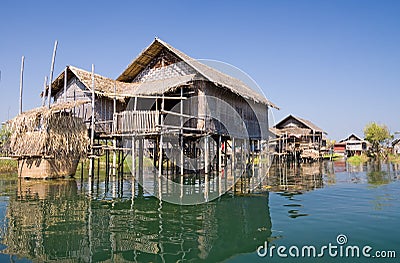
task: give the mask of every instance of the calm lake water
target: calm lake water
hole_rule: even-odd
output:
[[[264,181],[264,187],[253,194],[238,194],[228,193],[217,199],[204,204],[183,206],[168,203],[142,193],[136,187],[132,198],[132,183],[129,177],[120,182],[111,180],[107,183],[101,180],[88,184],[87,180],[37,181],[17,180],[16,176],[0,175],[0,262],[49,262],[53,261],[74,262],[228,262],[400,262],[400,166],[389,164],[367,164],[355,167],[340,161],[296,166],[271,167],[271,176]],[[266,242],[269,252],[261,258],[257,252],[263,253]],[[398,258],[377,258],[378,254],[394,257],[393,251]]]

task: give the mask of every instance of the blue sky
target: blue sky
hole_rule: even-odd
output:
[[[243,70],[255,80],[270,100],[282,108],[272,113],[277,122],[290,113],[310,120],[328,132],[330,139],[341,139],[353,132],[362,136],[363,126],[372,121],[387,125],[392,132],[400,130],[398,103],[400,96],[400,1],[242,1],[53,1],[7,1],[0,2],[0,68],[1,72],[0,89],[0,122],[16,115],[18,111],[20,56],[25,55],[24,96],[24,110],[39,106],[41,101],[39,94],[42,88],[44,77],[49,74],[52,51],[55,39],[59,41],[55,69],[55,76],[59,74],[67,64],[90,70],[91,64],[95,64],[97,73],[113,78],[117,77],[131,61],[157,36],[194,58],[213,59],[229,63]]]

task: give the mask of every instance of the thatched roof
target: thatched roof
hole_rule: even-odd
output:
[[[225,88],[236,94],[259,103],[265,104],[275,108],[279,108],[277,106],[270,102],[261,94],[253,90],[240,80],[223,73],[192,58],[163,41],[157,38],[145,50],[141,52],[137,58],[133,60],[117,79],[118,81],[125,82],[132,82],[137,75],[156,57],[157,57],[164,48],[173,53],[174,54],[200,74],[206,79],[218,86]]]
[[[96,74],[95,75],[95,94],[112,98],[114,98],[114,84],[116,87],[116,98],[121,99],[128,97],[132,97],[136,95],[161,95],[183,85],[186,85],[196,78],[195,74],[167,78],[163,80],[129,83],[118,81]],[[71,66],[67,66],[67,78],[77,77],[80,82],[90,91],[92,91],[92,73],[88,71]],[[52,90],[52,95],[54,95],[64,88],[64,70],[56,79],[53,83]]]
[[[310,121],[293,115],[289,115],[283,119],[275,125],[273,126],[276,128],[280,130],[286,129],[289,128],[284,126],[288,121],[293,120],[296,122],[300,123],[302,127],[296,127],[298,128],[302,128],[310,130],[316,132],[327,134],[327,132],[326,132],[320,128]]]
[[[81,101],[77,102],[70,102],[60,103],[52,105],[50,109],[46,107],[42,107],[30,110],[19,115],[8,122],[11,131],[10,144],[10,150],[12,155],[20,157],[41,156],[50,156],[63,159],[70,158],[78,158],[85,155],[88,143],[87,129],[82,119],[76,117],[68,113],[72,108],[86,102]]]
[[[114,94],[114,86],[116,89],[116,93],[119,94],[123,93],[127,90],[134,88],[134,84],[117,81],[110,78],[105,77],[95,73],[94,75],[95,83],[95,93],[98,94],[108,96],[106,95]],[[88,71],[72,66],[67,66],[67,80],[72,78],[75,76],[78,80],[84,84],[86,88],[90,91],[92,90],[92,73]],[[64,85],[65,71],[62,71],[52,83],[52,97],[58,92],[63,89]]]
[[[272,129],[275,131],[275,135],[279,137],[285,135],[289,137],[294,136],[300,138],[300,137],[310,135],[311,130],[306,128],[292,127],[286,127],[288,128],[278,129]]]
[[[195,74],[191,74],[189,75],[179,76],[165,79],[163,80],[152,81],[148,81],[140,83],[134,83],[134,88],[129,93],[133,95],[161,95],[165,93],[169,92],[176,88],[190,83],[197,78]]]

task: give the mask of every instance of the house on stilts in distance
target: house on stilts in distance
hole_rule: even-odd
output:
[[[303,161],[315,161],[321,159],[322,155],[326,150],[326,137],[327,133],[310,121],[293,115],[288,115],[270,129],[270,134],[272,135],[271,146],[273,148],[276,160]]]
[[[248,86],[244,82],[193,59],[161,40],[156,38],[145,50],[141,52],[115,80],[72,66],[67,66],[52,83],[51,89],[47,88],[43,96],[52,96],[54,105],[69,102],[84,102],[75,105],[71,110],[74,116],[82,119],[91,135],[92,129],[94,137],[89,149],[91,156],[106,154],[106,174],[116,175],[123,167],[117,159],[124,160],[123,153],[119,159],[119,152],[131,150],[135,162],[132,168],[132,175],[143,173],[143,157],[151,158],[159,176],[166,173],[183,175],[192,172],[207,174],[220,171],[226,166],[247,169],[248,164],[262,164],[261,159],[266,159],[268,134],[268,111],[271,107],[278,108],[261,94]]]

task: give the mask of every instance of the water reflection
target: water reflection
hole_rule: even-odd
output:
[[[273,166],[268,176],[254,193],[242,196],[237,195],[232,192],[206,204],[191,206],[180,206],[161,201],[147,194],[129,177],[111,177],[107,180],[101,180],[104,175],[92,180],[32,181],[20,180],[0,181],[5,199],[0,200],[1,244],[2,253],[36,261],[97,262],[109,261],[114,262],[150,262],[203,261],[218,262],[245,253],[254,253],[255,249],[266,240],[272,240],[271,231],[271,220],[269,206],[269,194],[266,189],[281,201],[276,204],[275,219],[278,225],[286,219],[304,223],[326,221],[331,212],[331,207],[336,205],[338,211],[348,211],[347,206],[350,196],[360,196],[357,203],[352,199],[351,208],[361,210],[367,214],[371,212],[370,207],[379,212],[387,210],[398,191],[387,189],[386,184],[399,179],[400,175],[399,165],[369,163],[356,168],[340,164],[346,172],[336,172],[336,161],[310,164]],[[262,175],[256,168],[253,174],[245,178],[244,182],[235,185],[236,190],[251,189],[259,184],[256,179]],[[313,191],[325,187],[329,188],[325,197],[322,191]],[[210,185],[210,191],[218,191],[219,185]],[[317,193],[318,201],[309,200],[312,195]],[[312,225],[319,228],[320,233],[325,229],[317,223]],[[168,194],[167,185],[161,190],[164,195]],[[198,187],[194,187],[194,193],[201,192]],[[278,236],[283,239],[289,234]],[[331,201],[334,192],[335,203]],[[203,179],[199,177],[197,184]],[[14,256],[13,261],[19,260]]]
[[[58,182],[18,180],[16,195],[9,198],[6,215],[7,221],[2,243],[7,247],[1,252],[38,261],[98,262],[103,261],[122,262],[126,261],[149,262],[173,262],[186,260],[215,262],[224,260],[236,254],[252,252],[271,235],[271,221],[268,204],[269,194],[265,193],[245,197],[226,195],[217,200],[202,205],[190,206],[179,206],[163,202],[153,197],[141,196],[131,199],[132,189],[123,181],[122,193],[118,193],[121,198],[114,199],[92,196],[88,198],[86,189],[93,186],[73,180],[57,181]]]
[[[324,167],[322,163],[306,163],[302,164],[284,163],[282,164],[277,164],[272,166],[270,170],[269,175],[266,179],[266,183],[270,191],[279,192],[291,192],[289,193],[297,192],[308,191],[323,187],[323,171]]]

